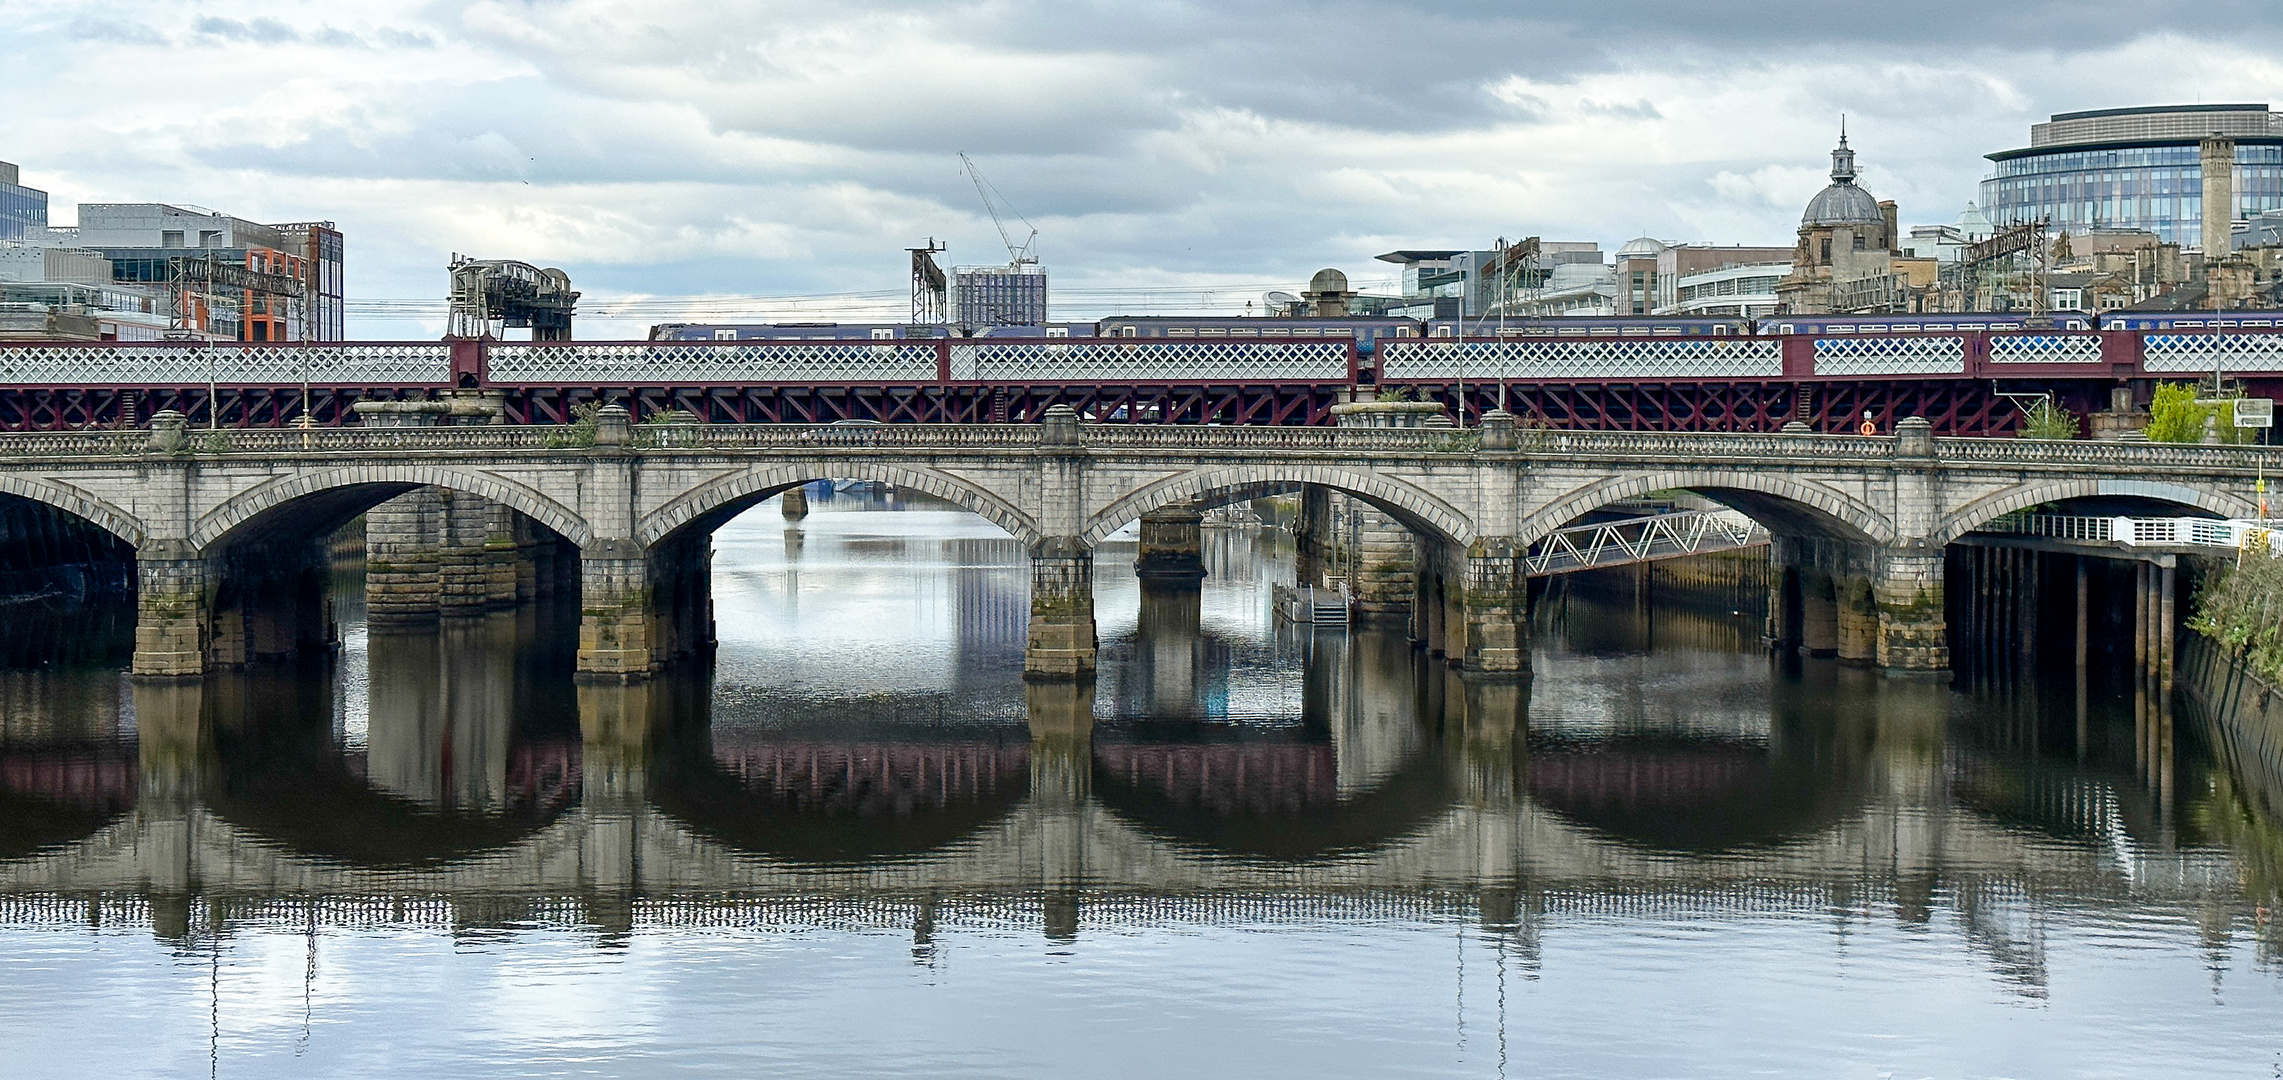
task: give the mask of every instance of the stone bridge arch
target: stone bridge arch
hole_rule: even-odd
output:
[[[1041,535],[1034,518],[1004,498],[967,479],[940,470],[867,461],[779,463],[752,467],[702,483],[642,516],[636,527],[636,540],[647,548],[689,528],[712,529],[736,514],[784,490],[818,480],[849,479],[877,482],[920,492],[948,501],[977,514],[1030,547]]]
[[[1890,515],[1830,485],[1771,470],[1739,469],[1681,469],[1613,476],[1562,493],[1525,517],[1515,539],[1525,545],[1533,543],[1583,515],[1610,503],[1663,490],[1688,489],[1727,504],[1778,532],[1789,531],[1838,540],[1892,543],[1897,535]]]
[[[69,485],[7,473],[0,473],[0,494],[11,495],[48,506],[87,521],[134,547],[140,547],[147,533],[144,524],[135,516],[103,499]]]
[[[1974,499],[1943,517],[1929,540],[1936,545],[1945,545],[2003,515],[2045,504],[2071,499],[2101,497],[2130,497],[2166,502],[2210,512],[2225,517],[2251,518],[2259,513],[2257,504],[2240,496],[2192,485],[2158,480],[2075,478],[2056,480],[2035,480],[2016,484]]]
[[[188,539],[194,550],[204,551],[286,511],[291,505],[337,493],[327,509],[350,516],[409,489],[433,486],[475,495],[511,508],[582,548],[593,540],[593,530],[579,514],[536,489],[488,473],[429,464],[373,463],[320,469],[281,477],[233,496],[198,519]]]
[[[1392,515],[1418,533],[1463,549],[1478,535],[1473,520],[1461,510],[1418,485],[1351,465],[1267,463],[1200,468],[1152,482],[1121,496],[1091,516],[1082,537],[1091,546],[1146,513],[1174,503],[1193,502],[1212,505],[1312,484],[1344,492]]]

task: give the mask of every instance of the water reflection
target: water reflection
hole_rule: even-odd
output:
[[[684,946],[721,925],[807,934],[897,932],[896,960],[941,975],[964,964],[1004,965],[1017,938],[1070,954],[1103,935],[1149,935],[1169,924],[1300,927],[1346,944],[1386,930],[1457,936],[1461,966],[1481,947],[1499,974],[1608,991],[1586,970],[1605,960],[1652,984],[1712,962],[1684,938],[1740,934],[1768,956],[1773,977],[1748,992],[1801,1009],[1800,985],[1858,994],[1975,974],[2014,997],[2060,1004],[2072,973],[2190,943],[2196,980],[2243,951],[2272,1001],[2279,935],[2255,913],[2283,884],[2276,777],[2184,738],[2173,752],[2176,798],[2152,782],[2131,702],[2027,684],[1952,689],[1815,660],[1772,661],[1756,647],[1757,612],[1664,605],[1624,580],[1558,582],[1538,603],[1534,680],[1468,679],[1421,655],[1400,632],[1331,633],[1274,624],[1263,585],[1290,572],[1289,542],[1268,531],[1209,528],[1201,589],[1147,590],[1121,571],[1132,549],[1109,546],[1098,569],[1104,658],[1098,684],[1022,682],[1022,552],[986,526],[936,506],[823,500],[790,528],[768,507],[726,528],[716,558],[719,661],[636,686],[577,684],[570,676],[571,616],[537,609],[385,634],[349,629],[343,654],[325,664],[218,674],[201,683],[129,683],[114,669],[65,667],[0,674],[0,910],[16,923],[128,922],[181,941],[286,926],[585,927],[595,943],[638,952],[646,940]],[[1388,977],[1339,965],[1267,963],[1291,980]],[[1151,938],[1169,969],[1228,961]],[[2173,1012],[2201,1007],[2216,989],[2151,991]],[[779,982],[839,967],[789,959]],[[1904,942],[1937,940],[1959,953],[1913,954]]]

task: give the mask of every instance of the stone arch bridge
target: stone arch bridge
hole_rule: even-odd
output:
[[[2256,515],[2255,478],[2283,467],[2283,454],[2252,448],[1933,437],[1923,421],[1904,421],[1893,436],[1533,431],[1495,413],[1479,429],[1096,426],[1058,408],[1037,425],[632,425],[617,408],[605,410],[589,441],[550,427],[486,426],[196,432],[164,413],[149,431],[0,435],[0,494],[37,501],[94,524],[134,549],[140,583],[135,672],[183,676],[247,657],[253,589],[232,579],[261,573],[261,553],[308,542],[402,493],[433,486],[505,508],[578,552],[582,617],[578,665],[585,675],[635,678],[708,641],[708,534],[739,512],[806,481],[862,478],[923,492],[973,510],[1026,544],[1034,564],[1027,668],[1037,676],[1082,674],[1093,666],[1092,549],[1120,527],[1151,511],[1207,506],[1314,485],[1349,494],[1405,524],[1421,539],[1416,635],[1466,669],[1519,674],[1528,666],[1525,554],[1536,540],[1598,507],[1658,490],[1689,489],[1737,508],[1771,529],[1780,559],[1818,574],[1837,613],[1839,655],[1899,672],[1945,669],[1944,546],[1998,516],[2043,504],[2094,497],[2146,499],[2228,518]]]

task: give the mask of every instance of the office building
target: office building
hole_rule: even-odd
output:
[[[2231,176],[2209,178],[2233,189],[2221,225],[2283,207],[2283,126],[2266,104],[2217,104],[2122,108],[2056,114],[2046,123],[2032,125],[2029,147],[1988,154],[1995,171],[1982,182],[1982,204],[1998,226],[2048,220],[2054,230],[2143,229],[2186,249],[2204,248],[2205,143],[2215,138],[2233,143]]]
[[[18,165],[0,161],[0,241],[14,240],[46,230],[48,222],[48,197],[46,191],[22,186]]]

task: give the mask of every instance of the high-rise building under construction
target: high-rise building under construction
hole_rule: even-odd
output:
[[[1047,278],[1044,267],[1034,262],[1018,262],[1010,265],[954,267],[948,301],[953,326],[963,331],[995,326],[1032,326],[1044,324],[1048,319]]]

